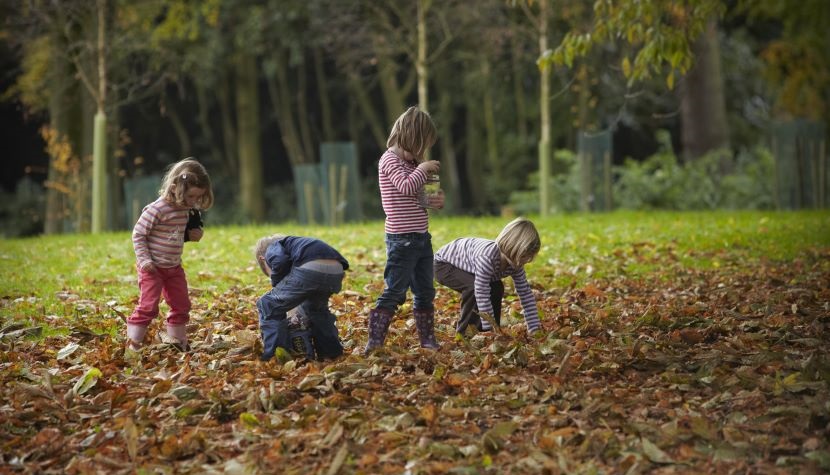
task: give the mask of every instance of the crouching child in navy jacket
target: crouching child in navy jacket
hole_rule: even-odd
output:
[[[275,235],[259,239],[254,250],[256,261],[265,275],[270,277],[272,289],[257,300],[263,349],[260,359],[266,361],[273,357],[278,346],[290,352],[291,346],[287,313],[294,308],[300,306],[308,321],[309,328],[318,359],[335,358],[343,354],[343,349],[335,323],[336,319],[329,309],[329,297],[341,290],[344,273],[348,268],[348,261],[336,250],[321,240],[305,237]]]

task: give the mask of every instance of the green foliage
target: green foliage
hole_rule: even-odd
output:
[[[662,147],[660,151],[642,162],[627,160],[624,165],[613,167],[613,198],[615,207],[634,210],[662,209],[679,210],[748,209],[770,209],[774,207],[774,159],[768,150],[760,148],[750,151],[743,151],[734,159],[723,151],[715,151],[688,163],[679,163],[671,148],[670,139],[667,132],[657,134]],[[559,150],[554,154],[563,171],[551,180],[549,193],[552,198],[552,211],[557,212],[573,212],[579,210],[580,191],[579,186],[580,172],[576,155],[569,151]],[[538,211],[538,181],[534,175],[528,180],[529,190],[512,193],[508,205],[518,212],[524,214]]]
[[[572,67],[576,58],[586,56],[595,48],[609,42],[622,41],[633,49],[633,59],[625,53],[620,60],[620,66],[630,84],[657,75],[665,74],[668,89],[673,89],[677,74],[683,75],[692,65],[691,43],[701,34],[707,21],[713,16],[722,15],[725,10],[724,4],[717,0],[694,0],[683,4],[666,0],[652,0],[633,2],[616,2],[609,0],[599,0],[594,3],[594,14],[593,25],[586,31],[572,30],[567,33],[558,47],[553,51],[545,53],[540,60],[540,67],[547,67],[553,64]]]
[[[623,167],[615,167],[614,200],[617,206],[628,209],[664,209],[687,210],[714,209],[769,209],[774,206],[773,185],[774,165],[771,153],[760,148],[753,153],[744,152],[734,161],[722,151],[715,151],[688,163],[680,164],[671,150],[667,133],[662,138],[662,150],[642,163],[628,160]]]
[[[806,0],[795,4],[773,0],[741,0],[736,7],[736,13],[746,14],[752,21],[767,22],[772,21],[780,26],[780,35],[765,46],[761,54],[766,64],[766,79],[778,89],[778,109],[793,115],[816,119],[827,118],[830,101],[830,47],[830,30],[826,27],[830,19],[830,3],[823,0]]]

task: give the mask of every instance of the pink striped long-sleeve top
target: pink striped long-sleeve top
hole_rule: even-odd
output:
[[[160,198],[145,206],[133,230],[132,239],[138,266],[142,269],[149,261],[159,267],[168,268],[180,265],[184,241],[184,234],[188,218],[188,208],[173,205]]]
[[[405,160],[390,149],[383,154],[379,163],[379,185],[383,209],[386,215],[385,226],[385,233],[395,234],[415,232],[424,233],[428,231],[428,214],[426,210],[418,205],[418,194],[426,182],[428,176],[423,171],[417,168],[417,163]]]

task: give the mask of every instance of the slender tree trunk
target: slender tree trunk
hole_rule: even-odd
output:
[[[421,110],[429,111],[428,96],[428,79],[427,52],[428,48],[427,41],[427,36],[426,13],[429,8],[429,4],[432,0],[418,0],[417,9],[417,55],[416,66],[418,86],[417,85],[418,92],[419,106]]]
[[[442,165],[441,170],[442,180],[441,184],[446,196],[445,210],[450,213],[461,211],[460,181],[458,161],[455,151],[454,141],[451,129],[453,118],[453,109],[452,92],[444,88],[438,88],[440,125],[442,130],[440,143]]]
[[[114,153],[108,161],[109,165],[107,172],[108,176],[108,187],[107,192],[108,202],[107,229],[113,230],[124,229],[125,225],[123,190],[123,181],[120,177],[119,170],[121,166]],[[109,135],[108,143],[115,144],[119,144],[120,116],[120,111],[117,109],[108,114]]]
[[[75,182],[77,186],[76,195],[78,199],[75,212],[77,232],[91,232],[92,196],[92,177],[91,173],[93,164],[94,146],[94,135],[95,119],[97,106],[96,101],[92,94],[81,92],[82,102],[82,116],[79,141],[81,145],[80,162]]]
[[[513,79],[512,82],[514,99],[516,110],[516,122],[517,132],[522,143],[526,143],[528,137],[527,110],[523,85],[523,73],[525,70],[520,60],[522,47],[520,42],[515,35],[510,35],[511,47],[511,59]]]
[[[292,106],[293,88],[288,79],[287,71],[288,65],[284,51],[276,51],[271,58],[277,63],[272,74],[266,74],[266,81],[274,112],[280,131],[282,141],[286,149],[290,163],[296,165],[313,163],[313,158],[307,154],[305,148]]]
[[[297,112],[296,116],[299,127],[301,142],[303,150],[303,155],[307,163],[316,163],[317,152],[312,138],[311,127],[308,111],[307,95],[306,64],[304,60],[298,65],[297,74],[298,79],[296,96]]]
[[[210,112],[210,104],[205,87],[200,81],[196,80],[195,83],[197,102],[197,118],[201,130],[201,134],[207,141],[210,151],[211,161],[218,164],[224,162],[221,149],[214,136],[209,116]]]
[[[486,55],[480,55],[482,78],[484,84],[483,91],[483,99],[482,103],[483,111],[484,126],[486,134],[486,146],[487,160],[490,168],[489,172],[491,176],[500,177],[503,173],[501,160],[499,158],[497,139],[497,135],[493,96],[494,96],[491,78],[491,65]]]
[[[328,85],[323,57],[323,50],[318,47],[313,48],[316,81],[318,92],[318,98],[321,109],[321,114],[323,141],[330,142],[336,140],[336,136],[333,125],[331,103],[328,91]]]
[[[167,95],[163,93],[162,96],[162,102],[164,106],[164,110],[173,128],[173,130],[179,142],[180,150],[180,158],[188,157],[192,155],[192,148],[190,136],[174,104],[169,99]]]
[[[97,0],[98,16],[97,57],[98,67],[97,71],[98,87],[96,100],[97,104],[94,127],[92,198],[92,224],[91,231],[96,234],[105,230],[107,225],[107,191],[108,187],[107,180],[107,139],[106,135],[107,121],[105,106],[107,98],[106,93],[107,86],[106,53],[106,0]]]
[[[71,144],[69,128],[72,121],[71,113],[72,96],[69,90],[72,83],[66,79],[71,77],[71,67],[62,54],[55,54],[51,62],[49,107],[50,127],[59,142]],[[69,163],[70,157],[64,156],[50,156],[46,188],[46,204],[44,228],[45,234],[58,234],[64,231],[64,219],[69,200],[66,191],[66,176],[64,163]],[[60,44],[53,46],[57,50],[64,48],[59,36],[54,40]],[[78,150],[71,150],[69,154],[76,155]]]
[[[548,215],[549,204],[550,151],[551,144],[550,135],[550,94],[549,90],[550,76],[550,66],[544,66],[541,71],[540,104],[541,126],[539,148],[539,170],[540,216],[544,217]],[[548,12],[548,0],[539,0],[540,10],[539,48],[541,54],[548,50],[548,22],[547,18]]]
[[[237,153],[238,147],[238,136],[236,128],[236,123],[232,97],[232,86],[231,69],[227,69],[221,73],[219,92],[219,104],[221,113],[223,141],[225,153],[224,154],[227,171],[230,176],[238,176],[239,170],[239,166]]]
[[[481,143],[482,131],[478,121],[477,113],[480,109],[481,97],[476,88],[466,87],[464,92],[466,104],[465,129],[466,144],[465,151],[465,164],[466,174],[469,190],[470,208],[481,213],[485,207],[485,185],[483,177],[483,170],[484,161]]]
[[[350,74],[348,79],[349,83],[349,87],[352,92],[352,97],[356,102],[364,118],[369,125],[371,131],[376,143],[381,150],[385,150],[386,146],[387,136],[386,132],[387,128],[384,124],[374,108],[372,102],[364,85],[358,78]],[[392,122],[388,127],[391,128]]]
[[[694,46],[697,61],[681,82],[681,108],[683,155],[688,160],[697,158],[712,150],[729,146],[729,134],[724,95],[724,86],[721,71],[717,19],[711,18],[705,30]]]
[[[256,57],[245,53],[240,53],[236,58],[236,102],[239,148],[239,189],[242,210],[246,217],[255,222],[261,222],[265,217],[264,196],[263,169],[261,152],[259,108],[258,73]]]
[[[380,55],[378,59],[378,75],[379,83],[384,100],[386,115],[386,122],[391,126],[397,118],[405,110],[405,99],[413,87],[417,74],[410,74],[405,81],[401,84],[398,77],[399,65],[390,58]]]

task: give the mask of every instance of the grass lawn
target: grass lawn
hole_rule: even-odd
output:
[[[323,228],[290,224],[214,228],[207,213],[204,240],[186,244],[183,259],[194,303],[189,328],[194,350],[184,354],[157,342],[161,318],[152,325],[149,344],[136,361],[123,355],[124,319],[132,310],[138,294],[130,232],[0,240],[0,464],[17,471],[37,472],[432,473],[641,473],[658,469],[680,473],[779,472],[819,473],[830,468],[830,212],[622,212],[558,216],[534,220],[542,237],[542,252],[526,269],[543,318],[544,335],[536,340],[526,336],[519,305],[508,279],[502,335],[488,333],[460,340],[452,332],[459,297],[438,285],[436,327],[442,351],[420,351],[407,303],[393,324],[385,349],[367,358],[359,354],[366,341],[366,315],[381,291],[385,252],[382,221]],[[258,362],[256,299],[269,288],[267,280],[254,265],[251,248],[260,236],[277,233],[319,237],[339,249],[351,264],[342,292],[331,299],[347,355],[331,362]],[[437,217],[430,222],[434,249],[462,235],[494,238],[509,218]]]

